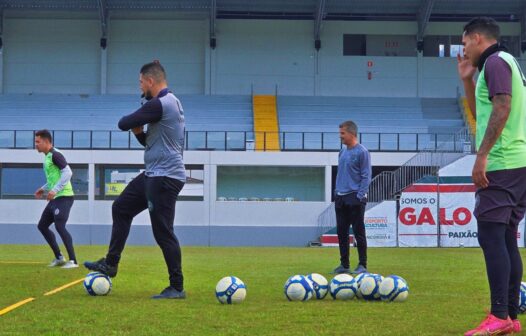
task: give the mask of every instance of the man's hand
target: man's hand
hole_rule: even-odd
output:
[[[487,159],[487,155],[477,155],[476,158],[472,172],[472,179],[474,184],[479,188],[484,188],[488,187],[489,183],[489,182],[486,176]]]
[[[40,188],[36,190],[34,194],[35,198],[37,199],[41,199],[43,195],[44,191],[42,188]]]
[[[47,201],[49,201],[53,200],[56,194],[55,192],[51,191],[49,191],[47,195]]]
[[[472,80],[477,69],[471,63],[467,58],[460,56],[460,54],[457,54],[457,68],[459,75],[460,79],[463,81]]]
[[[145,126],[137,126],[139,127],[132,128],[132,131],[135,135],[143,133],[143,127]]]

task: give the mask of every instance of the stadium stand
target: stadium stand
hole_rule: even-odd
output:
[[[434,140],[435,135],[446,137],[464,126],[456,99],[445,98],[404,98],[366,97],[319,97],[279,96],[278,101],[278,108],[280,131],[289,133],[282,141],[284,149],[297,149],[301,144],[303,136],[307,146],[316,147],[320,141],[320,132],[328,133],[337,131],[337,125],[344,120],[351,119],[356,122],[362,135],[362,143],[374,150],[379,144],[377,139],[379,134],[383,134],[382,145],[388,148],[397,149],[414,148],[420,140],[429,141]],[[323,139],[326,148],[331,148],[338,145],[338,139]],[[416,137],[413,133],[432,134],[424,137]],[[301,132],[316,132],[309,135],[301,135]]]
[[[279,128],[276,104],[276,97],[271,95],[258,95],[253,97],[254,124],[255,140],[255,149],[258,151],[280,151],[280,144],[278,132],[279,132]]]
[[[307,96],[277,96],[277,104],[259,104],[259,98],[242,95],[180,95],[185,111],[188,149],[203,150],[244,150],[247,142],[256,141],[256,148],[268,150],[335,150],[340,148],[336,126],[343,120],[352,119],[358,124],[363,143],[372,150],[408,150],[421,147],[428,142],[431,146],[454,133],[464,125],[457,100],[452,98],[323,97]],[[59,145],[70,148],[72,142],[77,143],[74,147],[125,148],[129,142],[133,148],[139,145],[125,133],[114,132],[119,118],[137,108],[140,100],[136,95],[79,95],[8,94],[0,96],[0,146],[7,147],[18,137],[17,147],[32,146],[31,130],[46,128],[57,131],[55,136]],[[253,113],[266,113],[257,106],[277,106],[269,111],[275,116],[272,120],[272,127],[256,122],[269,119],[265,115],[254,118]],[[278,124],[280,135],[279,144],[276,133]],[[89,131],[94,132],[90,140]],[[268,132],[265,138],[261,132]],[[261,139],[257,142],[258,133]]]

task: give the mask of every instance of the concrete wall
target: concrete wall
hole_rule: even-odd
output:
[[[108,46],[104,51],[98,46],[101,33],[100,22],[91,16],[79,14],[69,19],[38,16],[12,16],[7,10],[3,35],[4,47],[0,57],[0,93],[138,93],[138,70],[143,63],[158,59],[166,66],[170,86],[176,93],[193,94],[259,94],[276,93],[283,95],[420,97],[455,97],[457,86],[461,86],[457,77],[454,59],[415,56],[413,42],[417,29],[417,22],[373,22],[331,21],[323,22],[320,52],[314,49],[313,22],[306,20],[216,20],[217,47],[213,50],[209,47],[209,22],[205,19],[168,18],[151,14],[147,19],[119,16],[109,19]],[[366,34],[371,54],[384,55],[388,44],[396,40],[396,53],[404,57],[366,56],[343,56],[343,34]],[[427,35],[458,35],[463,27],[460,23],[433,23],[428,24]],[[518,23],[502,23],[503,35],[520,35],[520,27]]]
[[[185,153],[185,163],[204,165],[204,201],[179,201],[176,206],[175,229],[183,245],[207,245],[304,246],[311,240],[317,239],[317,217],[331,203],[331,167],[337,165],[337,153],[268,153],[246,152],[194,152],[190,151]],[[325,171],[324,201],[318,202],[226,202],[216,201],[217,197],[216,186],[217,166],[226,165],[276,166],[278,162],[280,166],[306,166],[323,167]],[[94,199],[94,178],[89,181],[89,192],[88,200],[76,200],[74,204],[68,224],[75,241],[82,244],[108,244],[111,228],[111,201]],[[35,226],[47,202],[40,200],[24,200],[0,199],[0,243],[45,243]],[[94,164],[139,164],[143,163],[141,151],[83,151],[63,150],[70,164],[88,164],[90,172],[94,170]],[[154,244],[148,214],[144,211],[134,219],[129,244]],[[41,163],[42,156],[32,150],[0,150],[1,163]],[[372,153],[372,165],[400,165],[409,159],[413,154]]]
[[[3,48],[4,54],[4,92],[9,93],[98,93],[99,89],[100,62],[99,41],[99,24],[98,20],[82,19],[69,20],[65,19],[48,20],[44,19],[17,19],[5,19],[4,24]]]
[[[205,41],[204,37],[205,23],[201,20],[111,20],[108,43],[108,68],[107,79],[108,93],[132,93],[137,92],[139,87],[138,74],[141,66],[156,59],[160,60],[166,70],[170,87],[178,93],[185,94],[204,94],[204,85]]]

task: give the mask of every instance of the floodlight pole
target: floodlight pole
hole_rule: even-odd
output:
[[[416,69],[417,75],[417,97],[421,96],[423,92],[423,85],[424,81],[423,74],[423,55],[424,43],[423,38],[424,38],[426,29],[429,22],[430,17],[435,0],[422,0],[419,10],[417,14],[418,28],[416,45],[417,55],[416,62],[417,60],[417,65]]]
[[[101,36],[100,43],[101,57],[100,88],[100,94],[107,94],[107,47],[108,39],[107,41],[108,31],[108,15],[107,0],[98,0],[99,15],[100,19],[101,29]]]
[[[436,0],[422,0],[421,6],[417,15],[418,24],[417,41],[417,49],[419,53],[423,51],[423,40],[425,33],[435,1]]]
[[[322,21],[326,14],[325,11],[326,4],[326,0],[319,0],[316,13],[315,12],[314,33],[314,46],[315,50],[314,57],[314,96],[318,95],[319,87],[319,71],[318,67],[319,61],[319,51],[321,48],[321,39],[320,37],[321,33]]]
[[[215,50],[217,45],[216,34],[217,0],[210,0],[209,7],[210,7],[209,14],[209,33],[207,44],[209,44],[205,46],[205,74],[204,72],[205,93],[210,95],[215,93],[216,62],[216,55]]]
[[[3,76],[4,61],[3,56],[3,34],[4,14],[4,10],[5,2],[4,0],[0,0],[0,94],[4,94],[3,81],[4,83]]]
[[[320,38],[321,28],[322,22],[325,15],[325,12],[326,0],[319,0],[315,18],[314,31],[315,49],[318,51],[321,47],[321,42]]]
[[[216,23],[217,9],[217,5],[216,0],[210,0],[210,47],[211,49],[215,49],[216,45],[216,37],[215,33]]]
[[[526,4],[524,4],[523,7],[521,15],[521,48],[522,58],[526,57]]]

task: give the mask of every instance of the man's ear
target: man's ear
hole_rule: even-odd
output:
[[[473,35],[472,33],[472,38],[475,39],[477,45],[480,44],[480,43],[482,39],[482,35],[478,33],[474,33]]]
[[[154,78],[149,76],[148,78],[147,76],[148,83],[150,87],[154,85],[155,81],[154,82]]]

